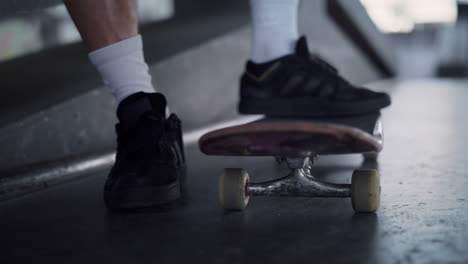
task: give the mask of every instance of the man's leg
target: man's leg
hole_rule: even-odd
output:
[[[173,114],[166,118],[166,101],[163,95],[155,92],[143,54],[142,38],[138,33],[137,0],[64,0],[69,12],[90,52],[89,57],[101,76],[104,82],[110,89],[119,104],[117,115],[120,121],[116,128],[118,139],[118,145],[116,161],[105,184],[104,196],[107,206],[111,208],[132,208],[149,206],[175,200],[180,196],[179,179],[184,170],[185,163],[183,149],[180,120]]]
[[[108,46],[119,41],[124,40],[137,35],[138,33],[137,4],[137,0],[101,0],[97,1],[89,0],[63,0],[82,37],[89,50],[92,51]]]
[[[104,82],[111,90],[116,99],[120,102],[130,95],[139,92],[145,92],[150,93],[154,92],[147,66],[144,60],[141,37],[138,33],[137,4],[137,0],[64,0],[69,12],[81,34],[83,40],[87,46],[90,52],[89,57],[101,75]]]
[[[250,61],[247,62],[245,72],[241,79],[241,85],[239,111],[245,114],[265,114],[271,116],[295,117],[314,116],[347,115],[377,111],[390,104],[390,98],[387,94],[374,92],[366,89],[355,87],[342,78],[334,68],[326,62],[315,56],[311,56],[305,37],[299,37],[298,30],[298,24],[299,0],[250,0],[252,20],[252,43]]]

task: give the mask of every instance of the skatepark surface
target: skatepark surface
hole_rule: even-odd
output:
[[[187,142],[188,175],[183,200],[170,206],[132,212],[111,212],[106,210],[102,198],[102,190],[107,170],[96,173],[67,184],[56,186],[40,192],[0,203],[0,243],[2,263],[180,263],[375,263],[468,263],[468,192],[467,157],[468,141],[468,81],[458,80],[425,79],[406,81],[386,81],[374,84],[375,89],[390,91],[394,105],[383,112],[385,143],[378,165],[381,174],[382,196],[381,207],[377,214],[354,214],[349,199],[252,197],[249,205],[244,212],[226,212],[218,205],[217,182],[220,171],[226,167],[242,167],[247,169],[252,179],[258,181],[285,175],[288,170],[278,165],[272,157],[212,157],[201,154],[195,141]],[[352,171],[362,165],[362,157],[358,155],[320,157],[312,173],[319,178],[334,182],[349,183]]]

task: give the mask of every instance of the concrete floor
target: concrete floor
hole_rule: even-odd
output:
[[[246,211],[232,213],[223,211],[217,204],[217,175],[223,167],[245,167],[256,181],[285,174],[285,169],[277,166],[272,158],[237,158],[207,157],[200,153],[194,144],[186,148],[189,164],[188,188],[184,199],[173,206],[130,213],[111,213],[105,209],[101,193],[106,171],[90,177],[25,197],[0,204],[0,259],[2,263],[141,263],[153,262],[160,263],[202,262],[211,263],[358,263],[468,263],[468,157],[465,153],[468,148],[468,82],[462,81],[423,80],[381,83],[376,87],[391,90],[394,105],[384,112],[385,148],[379,161],[382,189],[382,205],[377,214],[354,215],[349,199],[267,198],[253,197]],[[335,182],[349,182],[352,171],[361,165],[362,158],[358,155],[322,157],[314,172],[318,177]]]

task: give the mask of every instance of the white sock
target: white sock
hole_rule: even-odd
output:
[[[256,63],[263,63],[289,54],[293,54],[295,50],[295,44],[299,38],[298,27],[298,16],[299,0],[250,0],[252,23],[252,33],[251,60]]]
[[[119,103],[127,97],[138,92],[154,93],[155,90],[152,84],[152,79],[148,72],[148,67],[144,59],[142,39],[140,35],[123,40],[92,52],[89,55],[90,61],[94,64],[101,76],[105,84],[110,88],[112,93]]]

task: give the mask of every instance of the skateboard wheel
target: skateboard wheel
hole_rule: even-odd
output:
[[[372,213],[377,211],[380,205],[380,196],[381,190],[380,185],[380,181],[378,173],[376,170],[355,170],[352,176],[351,192],[352,204],[353,208],[356,213]]]
[[[369,160],[377,160],[379,156],[379,153],[377,152],[365,152],[367,153],[363,153],[363,155],[364,159]]]
[[[220,177],[218,189],[219,193],[219,202],[225,209],[230,210],[243,210],[247,205],[249,201],[249,197],[246,192],[246,186],[249,181],[249,177],[247,172],[243,169],[236,169],[230,168],[228,169],[224,169]]]

